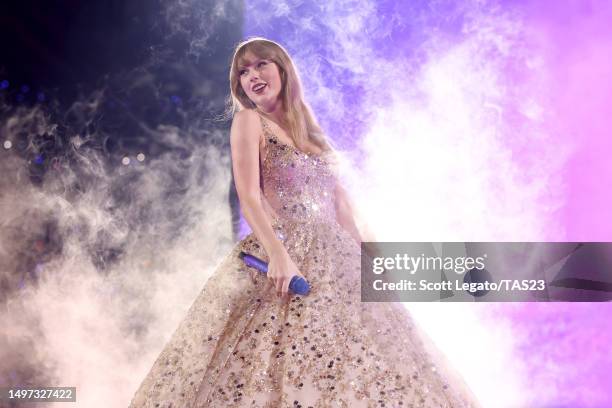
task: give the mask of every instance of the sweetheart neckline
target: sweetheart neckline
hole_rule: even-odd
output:
[[[284,146],[286,146],[294,150],[294,152],[305,155],[305,156],[310,157],[314,156],[317,157],[322,158],[324,152],[318,153],[307,153],[302,151],[295,146],[292,145],[282,141],[273,133],[268,128],[269,136],[270,136],[275,139],[278,143]]]
[[[292,149],[299,154],[303,154],[309,157],[314,156],[322,158],[325,152],[322,149],[321,153],[308,153],[301,151],[298,147],[282,141],[272,130],[267,122],[267,119],[263,117],[260,113],[256,112],[259,117],[264,129],[264,134],[267,133],[272,137],[278,141],[282,145],[287,146]]]

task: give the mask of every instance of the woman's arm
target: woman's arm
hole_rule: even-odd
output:
[[[259,168],[259,134],[260,124],[258,114],[248,109],[235,113],[230,133],[230,140],[234,178],[241,209],[244,216],[258,240],[263,246],[269,258],[267,278],[273,281],[279,296],[287,294],[290,281],[294,275],[303,276],[291,259],[285,247],[277,237],[262,203]]]
[[[356,209],[349,195],[338,180],[335,187],[335,199],[336,217],[337,221],[355,240],[359,245],[363,241],[374,241],[373,235],[363,220],[356,211]]]
[[[249,225],[269,256],[285,249],[275,234],[267,214],[264,210],[261,199],[259,164],[259,119],[256,113],[249,110],[243,110],[235,113],[230,132],[230,139],[233,171],[236,188],[242,212]]]
[[[338,223],[351,235],[359,246],[364,242],[370,243],[365,246],[365,253],[371,257],[379,256],[381,252],[377,246],[376,239],[374,235],[363,218],[356,210],[348,193],[342,186],[338,180],[335,189],[335,196],[336,218]]]

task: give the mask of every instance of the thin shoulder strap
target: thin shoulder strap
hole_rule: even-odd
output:
[[[269,125],[262,115],[260,113],[256,112],[260,119],[261,124],[264,135],[266,135],[270,132],[270,128]]]
[[[264,152],[265,156],[266,155],[268,154],[267,149],[268,144],[267,142],[267,138],[270,131],[269,126],[263,117],[259,112],[255,111],[255,112],[259,117],[260,120],[263,137],[262,139],[263,143],[262,148]],[[261,178],[261,171],[262,159],[260,154],[260,185],[263,186],[263,181]]]

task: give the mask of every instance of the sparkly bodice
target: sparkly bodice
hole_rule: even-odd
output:
[[[297,221],[315,221],[326,222],[335,219],[334,194],[336,179],[330,163],[323,154],[306,154],[295,147],[282,142],[271,130],[268,123],[260,115],[265,141],[264,148],[265,155],[260,166],[262,191],[267,201],[280,218]]]

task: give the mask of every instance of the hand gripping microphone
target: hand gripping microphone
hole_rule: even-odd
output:
[[[252,267],[265,274],[267,274],[268,270],[268,264],[264,261],[256,257],[242,251],[239,254],[239,256],[243,261],[246,265]],[[309,293],[310,287],[307,281],[303,278],[297,275],[296,275],[291,278],[289,285],[289,289],[296,294],[301,295],[306,295]]]

